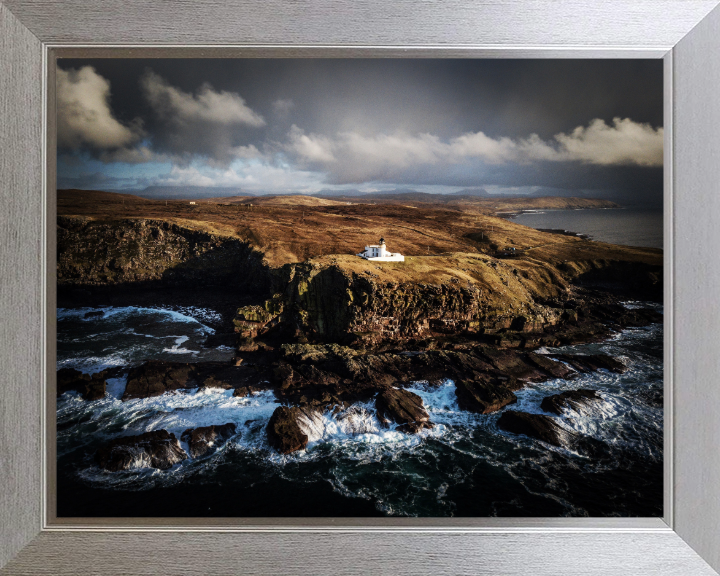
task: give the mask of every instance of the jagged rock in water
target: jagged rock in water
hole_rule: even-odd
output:
[[[106,371],[96,373],[91,376],[71,368],[64,368],[57,371],[57,396],[69,391],[75,391],[80,393],[84,399],[89,401],[101,399],[105,396],[106,388]]]
[[[187,455],[180,445],[175,435],[164,430],[143,433],[141,435],[116,438],[97,450],[95,457],[97,463],[103,468],[110,471],[117,471],[138,468],[147,468],[168,469],[187,458]]]
[[[239,387],[235,389],[233,393],[233,397],[239,397],[241,398],[249,396],[252,392],[246,387]]]
[[[210,375],[202,381],[202,389],[214,388],[226,390],[233,389],[233,385],[226,381],[221,379],[216,375]]]
[[[526,354],[527,360],[538,368],[555,378],[566,379],[576,376],[576,372],[567,367],[561,362],[556,361],[546,356],[532,352]]]
[[[195,367],[191,364],[180,364],[161,361],[150,361],[129,371],[125,391],[122,397],[123,401],[135,398],[144,398],[162,395],[163,393],[174,390],[192,388],[198,385],[195,378]]]
[[[558,447],[568,447],[574,443],[576,435],[564,429],[556,422],[554,418],[540,414],[532,414],[518,411],[506,410],[500,417],[497,424],[500,429],[516,434],[522,434]]]
[[[546,397],[541,401],[541,409],[547,412],[551,412],[561,416],[564,408],[569,408],[576,411],[593,402],[601,399],[596,390],[582,389],[577,389]]]
[[[223,425],[215,425],[190,429],[186,429],[181,436],[181,440],[188,443],[191,458],[198,458],[210,452],[213,448],[234,435],[236,431],[236,425],[232,423],[227,423]]]
[[[575,369],[580,372],[585,372],[596,371],[604,369],[614,373],[624,373],[627,368],[623,363],[607,355],[602,354],[588,355],[555,354],[553,357],[569,364]]]
[[[390,388],[380,393],[375,401],[378,417],[381,423],[386,426],[393,422],[400,424],[399,430],[410,433],[416,433],[425,428],[433,428],[432,424],[429,420],[429,415],[424,407],[422,400],[418,395],[403,389]]]
[[[514,377],[519,380],[532,381],[541,381],[547,378],[545,374],[540,372],[536,367],[526,361],[523,355],[511,350],[499,350],[488,347],[483,347],[478,351],[486,358],[490,364],[505,375]]]
[[[270,445],[282,454],[288,454],[305,448],[311,439],[315,440],[319,439],[324,431],[321,414],[317,411],[308,408],[279,406],[273,413],[267,426],[267,435]]]
[[[480,379],[473,381],[461,380],[456,383],[456,395],[459,407],[463,410],[484,414],[489,414],[517,401],[517,397],[507,385],[507,381],[503,381],[496,378],[492,378],[487,380]]]
[[[234,390],[233,397],[237,397],[241,398],[251,396],[256,393],[258,393],[266,389],[266,388],[258,386],[248,385],[243,386],[237,386]]]

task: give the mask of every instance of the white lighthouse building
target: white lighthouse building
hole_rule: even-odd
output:
[[[371,245],[365,246],[365,250],[357,255],[361,257],[373,261],[404,261],[404,256],[399,253],[392,253],[387,250],[384,238],[381,238],[379,245]]]

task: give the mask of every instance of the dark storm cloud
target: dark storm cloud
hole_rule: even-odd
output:
[[[57,182],[58,189],[115,189],[120,188],[129,183],[135,183],[135,180],[130,180],[117,177],[112,177],[100,172],[94,172],[90,173],[85,173],[80,176],[68,176],[58,175]]]
[[[317,190],[333,184],[381,183],[414,186],[529,186],[598,191],[661,195],[662,129],[662,62],[657,60],[335,60],[330,59],[164,60],[95,59],[91,60],[61,60],[58,67],[68,76],[83,74],[93,80],[94,93],[88,100],[102,122],[101,126],[75,119],[74,131],[65,129],[61,151],[83,151],[106,162],[145,162],[161,159],[183,166],[200,159],[212,169],[226,170],[235,159],[252,160],[270,168],[316,172]],[[261,172],[245,180],[262,192]]]

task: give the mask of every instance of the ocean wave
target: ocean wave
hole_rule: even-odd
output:
[[[663,411],[656,398],[662,397],[662,325],[624,330],[617,339],[601,343],[542,349],[542,353],[607,353],[624,359],[630,369],[623,375],[604,371],[582,374],[573,380],[555,380],[530,384],[516,393],[519,401],[507,409],[539,413],[543,397],[578,388],[597,390],[601,399],[553,418],[565,429],[601,442],[607,449],[601,460],[497,429],[500,413],[481,415],[459,409],[452,379],[436,385],[414,381],[408,389],[421,397],[435,427],[415,435],[400,432],[395,425],[384,427],[377,418],[373,399],[338,411],[328,410],[304,425],[310,440],[305,450],[281,456],[268,445],[266,428],[273,411],[280,405],[272,390],[237,399],[230,390],[213,389],[181,391],[151,398],[120,401],[125,387],[125,377],[109,379],[105,399],[86,403],[77,394],[67,393],[58,399],[58,456],[72,456],[74,474],[85,482],[130,490],[142,490],[179,483],[192,476],[212,482],[216,470],[223,468],[238,476],[249,466],[261,478],[275,476],[294,483],[314,479],[330,483],[338,494],[373,501],[378,509],[393,515],[453,515],[456,511],[458,489],[483,490],[483,477],[514,483],[518,502],[541,500],[550,502],[559,515],[583,516],[588,511],[568,496],[573,475],[597,475],[604,471],[619,472],[637,460],[662,462]],[[219,424],[234,423],[238,433],[209,455],[196,460],[189,459],[165,471],[142,469],[112,473],[100,470],[91,458],[98,446],[112,438],[163,429],[180,436],[185,429]],[[124,365],[126,358],[119,354],[58,360],[58,366],[78,366],[85,371],[108,365]],[[490,498],[486,505],[492,514],[505,515],[515,510],[512,498]],[[174,339],[174,345],[163,352],[182,353],[187,336],[161,336]]]
[[[196,317],[191,314],[193,310],[202,311],[200,318],[204,315],[216,322],[220,315],[208,309],[197,309],[190,307],[185,308],[189,315],[176,310],[162,308],[151,308],[131,306],[121,307],[106,306],[108,307],[57,308],[57,320],[61,321],[71,319],[86,322],[102,322],[108,320],[131,316],[160,315],[164,321],[197,324],[206,334],[213,334],[215,330],[199,321]],[[101,313],[101,314],[86,317],[87,314]]]
[[[181,345],[189,340],[189,336],[180,336],[176,337],[175,344],[170,348],[164,348],[162,352],[173,354],[194,354],[196,355],[200,352],[197,350],[192,350],[184,348],[180,348]]]

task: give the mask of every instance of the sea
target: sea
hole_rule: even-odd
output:
[[[413,435],[380,425],[371,403],[359,403],[340,413],[327,412],[305,450],[282,457],[268,446],[265,428],[278,403],[271,390],[236,399],[229,390],[192,390],[121,402],[128,369],[149,359],[189,362],[230,360],[234,351],[229,346],[205,346],[219,315],[210,308],[111,306],[57,309],[57,368],[72,367],[90,374],[111,366],[118,368],[103,400],[87,401],[70,391],[57,399],[57,509],[59,517],[645,517],[663,515],[663,325],[626,329],[603,343],[540,349],[539,353],[610,354],[629,366],[624,375],[603,371],[530,385],[518,392],[518,404],[510,408],[539,413],[543,397],[579,387],[597,390],[602,400],[579,412],[567,412],[556,418],[561,426],[591,438],[599,448],[590,455],[554,447],[528,437],[506,433],[496,427],[500,413],[481,415],[459,409],[452,379],[435,385],[419,381],[408,387],[422,398],[435,428]],[[210,455],[194,460],[188,459],[166,471],[145,469],[117,472],[102,471],[93,461],[96,449],[112,438],[165,428],[179,437],[186,428],[235,422],[238,433]],[[656,306],[648,303],[625,302],[625,306]]]
[[[642,247],[663,248],[663,213],[661,209],[655,209],[636,207],[608,209],[546,210],[529,210],[511,218],[514,222],[537,229],[549,229],[564,230],[586,235],[593,240],[616,244]]]

